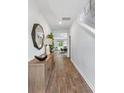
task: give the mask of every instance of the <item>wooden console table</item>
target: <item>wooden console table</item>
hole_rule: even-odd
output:
[[[45,93],[45,91],[48,85],[48,82],[50,78],[54,65],[54,56],[55,55],[51,54],[46,58],[47,59],[43,61],[39,61],[36,59],[31,60],[28,64],[28,93]]]

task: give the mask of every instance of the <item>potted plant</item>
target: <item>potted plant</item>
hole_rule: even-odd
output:
[[[48,38],[52,40],[52,44],[50,46],[49,44],[50,48],[50,52],[52,53],[54,48],[54,38],[53,33],[51,33],[47,35],[47,39]]]

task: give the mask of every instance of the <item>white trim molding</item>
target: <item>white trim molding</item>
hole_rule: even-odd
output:
[[[81,23],[80,21],[79,25],[84,27],[89,30],[89,31],[95,35],[95,29],[88,25],[84,23]]]
[[[83,74],[81,70],[80,72],[80,70],[71,57],[71,60],[74,65],[79,72],[86,82],[93,92],[94,93],[95,93],[95,86],[92,85],[84,73]]]

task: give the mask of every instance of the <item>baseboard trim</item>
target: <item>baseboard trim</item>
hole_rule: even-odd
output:
[[[95,87],[93,86],[83,72],[82,74],[80,70],[78,67],[75,63],[71,57],[71,60],[74,65],[79,72],[86,82],[89,87],[90,87],[93,92],[94,93],[95,93]]]

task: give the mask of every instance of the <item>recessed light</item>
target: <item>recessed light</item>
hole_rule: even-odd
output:
[[[61,20],[60,22],[59,20],[59,24],[62,24]]]

